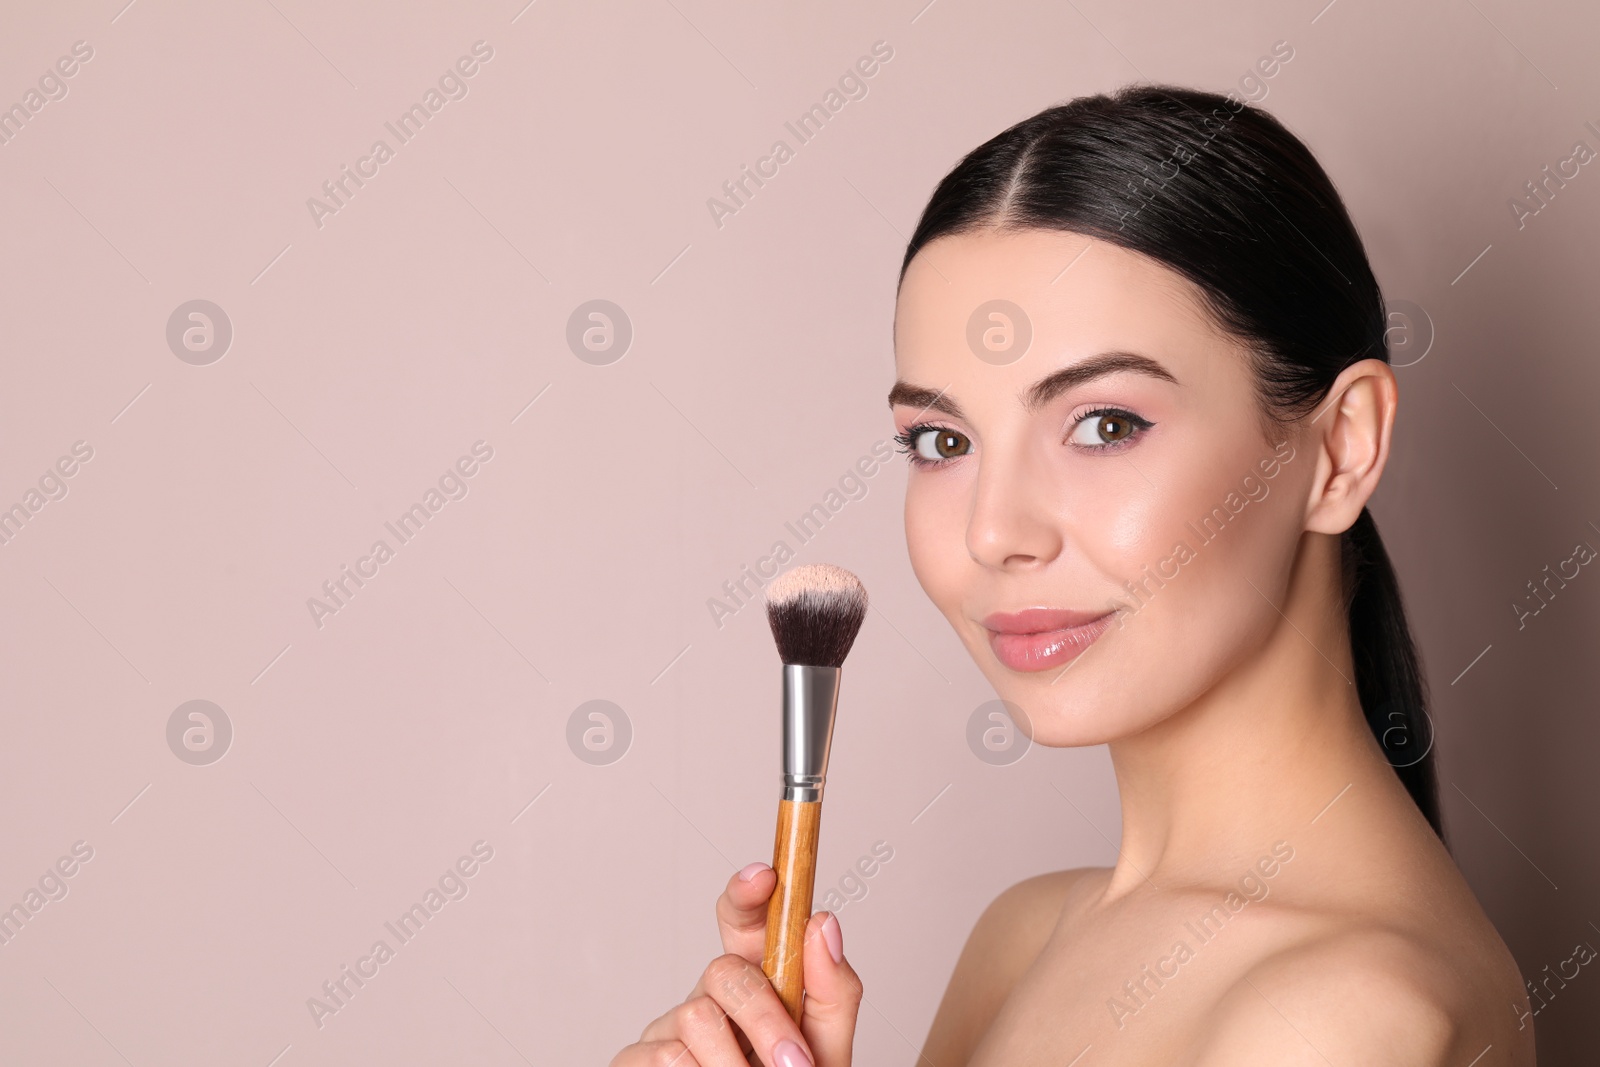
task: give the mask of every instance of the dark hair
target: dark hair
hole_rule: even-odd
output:
[[[1147,256],[1191,280],[1220,327],[1243,342],[1255,370],[1258,418],[1264,440],[1273,442],[1278,430],[1315,410],[1342,369],[1363,358],[1387,359],[1387,309],[1358,234],[1332,182],[1302,142],[1271,115],[1236,98],[1170,85],[1128,85],[1113,93],[1078,97],[1019,122],[967,154],[937,186],[906,249],[900,279],[918,251],[935,238],[982,229],[1053,229],[1083,234]],[[1434,831],[1442,838],[1426,687],[1406,618],[1399,585],[1369,510],[1341,535],[1341,576],[1360,703],[1380,746]]]

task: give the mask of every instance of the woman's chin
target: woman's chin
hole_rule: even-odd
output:
[[[1125,714],[1109,715],[1105,709],[1120,703],[1065,693],[1042,694],[1038,691],[1012,685],[995,685],[997,697],[1019,709],[1024,722],[1017,722],[1018,731],[1030,738],[1033,744],[1055,748],[1089,747],[1113,742],[1144,730],[1159,720],[1160,716],[1142,716],[1136,721]]]
[[[1109,720],[1102,716],[1090,716],[1084,720],[1065,724],[1054,730],[1047,728],[1042,731],[1036,743],[1050,747],[1084,747],[1114,743],[1141,732],[1153,723],[1144,721],[1134,722],[1125,719]]]

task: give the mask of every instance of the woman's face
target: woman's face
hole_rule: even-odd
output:
[[[1261,644],[1276,624],[1303,523],[1315,458],[1290,434],[1284,444],[1262,438],[1244,349],[1209,323],[1188,280],[1140,254],[1071,233],[1033,230],[948,236],[930,243],[912,260],[900,290],[895,319],[897,385],[890,399],[898,435],[913,454],[904,513],[914,573],[1002,698],[1022,708],[1021,730],[1046,745],[1094,745],[1138,732],[1194,701]]]

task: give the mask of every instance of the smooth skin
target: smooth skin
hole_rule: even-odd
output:
[[[1374,492],[1388,458],[1399,387],[1385,362],[1367,358],[1342,371],[1318,411],[1279,431],[1262,426],[1246,350],[1210,320],[1192,283],[1152,259],[1063,231],[981,231],[932,241],[910,263],[896,310],[896,372],[916,403],[892,403],[897,432],[918,431],[905,504],[907,542],[916,576],[1001,697],[1023,709],[1021,729],[1042,746],[1108,744],[1122,800],[1122,841],[1116,866],[1049,873],[1008,888],[982,913],[961,954],[918,1061],[938,1067],[1140,1064],[1228,1067],[1369,1064],[1457,1067],[1534,1063],[1533,1029],[1518,968],[1447,852],[1408,795],[1362,717],[1339,585],[1339,540]],[[1107,631],[1064,669],[1014,671],[996,658],[981,619],[1034,606],[1116,613]],[[1033,340],[1022,358],[1001,366],[975,356],[966,331],[972,309],[1002,297],[1029,315]],[[1120,370],[1023,403],[1038,380],[1111,350],[1146,356],[1166,375]],[[1191,527],[1217,506],[1234,513],[1219,535],[1204,544]],[[1085,415],[1108,406],[1138,417]]]

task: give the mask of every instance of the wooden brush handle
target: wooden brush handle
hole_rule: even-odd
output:
[[[780,799],[772,867],[777,876],[777,883],[769,900],[763,969],[796,1024],[801,1019],[803,990],[803,942],[805,929],[811,913],[822,802],[800,802]]]

